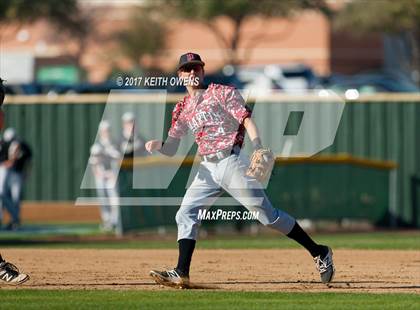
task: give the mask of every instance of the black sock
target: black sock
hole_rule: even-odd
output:
[[[178,266],[177,264],[176,270],[180,272],[182,276],[188,276],[189,274],[190,266],[193,252],[195,248],[196,240],[190,239],[181,239],[178,241],[179,245],[179,253]]]
[[[324,256],[328,250],[327,247],[323,246],[324,245],[319,245],[313,241],[309,235],[301,228],[297,222],[296,222],[294,226],[289,234],[287,234],[288,237],[294,240],[307,249],[313,257],[315,257],[319,255]]]

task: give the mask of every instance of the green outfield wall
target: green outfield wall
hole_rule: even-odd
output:
[[[372,223],[382,225],[394,224],[391,214],[395,214],[392,204],[392,197],[396,190],[395,183],[390,182],[395,174],[396,164],[392,162],[361,159],[344,154],[336,155],[319,155],[309,158],[299,158],[277,159],[271,179],[266,189],[272,204],[300,219],[340,221],[345,219],[356,220],[368,220]],[[120,176],[120,185],[122,199],[129,197],[140,197],[137,205],[122,205],[122,227],[124,231],[167,225],[175,225],[174,217],[179,206],[174,204],[163,205],[147,204],[146,200],[150,197],[161,197],[169,199],[184,194],[189,174],[197,163],[196,157],[175,157],[168,160],[164,158],[138,158],[133,161],[124,161]],[[146,175],[156,179],[165,179],[165,174],[168,166],[179,167],[178,172],[167,189],[159,190],[133,189],[133,172]],[[226,211],[236,211],[245,210],[233,200],[226,205],[228,194],[223,194],[221,199],[226,199],[222,202],[216,201],[217,208]],[[236,220],[218,220],[217,224],[230,225],[240,229],[251,223],[251,221]],[[204,225],[211,228],[215,221],[205,221]]]
[[[74,200],[80,196],[93,195],[93,190],[80,190],[81,181],[85,171],[90,148],[96,137],[98,124],[105,110],[106,96],[73,96],[29,97],[11,96],[7,99],[5,107],[7,126],[16,128],[19,135],[32,145],[34,155],[33,166],[25,191],[25,199],[35,201],[53,201]],[[345,153],[354,157],[380,161],[391,161],[397,164],[395,179],[395,196],[391,196],[398,221],[405,223],[413,222],[410,191],[410,176],[420,173],[420,147],[419,143],[420,123],[420,95],[376,95],[361,98],[357,101],[347,103],[333,144],[321,152],[322,155],[334,155]],[[297,99],[283,98],[272,98],[265,104],[264,113],[256,114],[256,121],[260,128],[265,144],[271,144],[280,134],[274,125],[282,108],[282,104]],[[156,128],[161,126],[156,120],[159,116],[149,103],[154,100],[150,96],[136,99],[131,98],[130,104],[143,107],[137,115],[142,133],[147,138],[161,138],[163,133],[156,137]],[[340,169],[335,170],[334,166],[329,166],[322,169],[311,169],[309,177],[304,168],[297,166],[297,175],[283,174],[281,167],[277,167],[278,172],[273,177],[273,184],[281,184],[287,179],[295,188],[295,192],[307,182],[308,178],[317,178],[327,173],[340,175]],[[166,105],[165,109],[166,131],[170,118],[170,113],[174,103]],[[376,185],[367,179],[357,186],[370,188]],[[311,209],[311,205],[301,202],[298,207]],[[319,132],[315,132],[311,140],[317,140]],[[176,97],[169,97],[170,101],[174,102]],[[113,115],[117,120],[121,115]],[[310,98],[301,100],[307,102]]]

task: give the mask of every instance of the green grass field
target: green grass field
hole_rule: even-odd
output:
[[[154,249],[177,248],[176,237],[159,239],[155,237],[153,241],[145,238],[129,240],[85,241],[81,238],[65,240],[65,239],[51,241],[48,234],[42,234],[35,237],[33,234],[17,233],[6,235],[0,235],[0,243],[1,247],[31,247],[56,248],[73,248],[126,249]],[[313,237],[320,243],[327,244],[336,249],[377,249],[420,250],[420,231],[409,231],[405,232],[378,232],[356,233],[342,233],[314,234]],[[299,245],[283,236],[268,235],[266,236],[227,236],[213,237],[199,240],[197,244],[197,248],[208,249],[273,249],[277,248],[282,249],[299,248]]]
[[[152,292],[142,291],[110,291],[106,290],[90,291],[19,290],[7,291],[0,291],[1,309],[20,309],[24,307],[28,309],[89,309],[93,308],[102,309],[159,309],[163,310],[170,309],[267,309],[367,309],[419,309],[420,295],[404,294],[363,294],[341,293],[313,293],[251,292],[225,292],[181,291],[156,291]]]
[[[405,293],[397,294],[339,293],[333,292],[317,293],[255,292],[237,292],[194,290],[178,290],[164,289],[156,291],[82,290],[41,290],[27,289],[23,287],[12,290],[0,290],[0,309],[84,309],[88,308],[111,309],[180,309],[184,310],[193,309],[374,309],[420,309],[420,294],[409,294]],[[50,235],[42,234],[36,237],[32,234],[19,233],[0,236],[0,245],[2,249],[9,247],[50,248],[81,248],[126,249],[153,249],[176,248],[176,240],[136,240],[86,241],[75,239],[49,242]],[[420,231],[400,232],[342,233],[314,234],[316,241],[328,244],[337,249],[376,249],[420,250]],[[299,248],[285,237],[269,235],[256,237],[242,236],[227,236],[220,238],[211,237],[198,242],[198,248],[207,249],[248,249]]]

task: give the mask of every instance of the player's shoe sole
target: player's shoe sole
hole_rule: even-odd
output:
[[[20,285],[26,282],[30,279],[30,276],[26,274],[20,274],[16,279],[16,281],[13,281],[7,284],[14,285]]]
[[[189,288],[189,278],[187,277],[182,277],[174,270],[163,271],[151,270],[149,274],[153,278],[156,283],[165,286],[181,289],[185,289]]]

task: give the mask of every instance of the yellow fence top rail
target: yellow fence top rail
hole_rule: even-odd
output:
[[[276,158],[276,166],[298,164],[347,164],[356,166],[380,169],[391,170],[398,167],[397,163],[392,161],[377,160],[359,157],[355,157],[349,154],[343,153],[332,155],[321,155],[309,157]],[[185,157],[174,156],[176,157],[165,157],[139,157],[132,159],[127,159],[123,161],[122,166],[123,168],[128,169],[133,166],[137,168],[146,167],[153,167],[167,165],[192,165],[195,160],[199,162],[199,157],[189,156]]]
[[[97,104],[106,104],[111,97],[112,102],[125,103],[161,103],[160,97],[152,93],[141,94],[127,93],[119,93],[110,95],[106,94],[86,94],[42,95],[31,95],[27,96],[19,95],[7,95],[5,103],[8,104]],[[347,103],[381,103],[385,102],[394,103],[420,103],[420,93],[378,93],[374,94],[363,94],[356,100],[347,100]],[[257,102],[266,103],[282,103],[305,102],[338,102],[337,96],[321,97],[316,94],[301,94],[297,95],[285,94],[272,94],[264,97],[259,97]],[[183,98],[184,94],[177,94],[169,93],[166,99],[166,103],[173,103]],[[247,102],[255,102],[256,98],[251,96]],[[344,100],[344,96],[340,95],[341,100]]]

